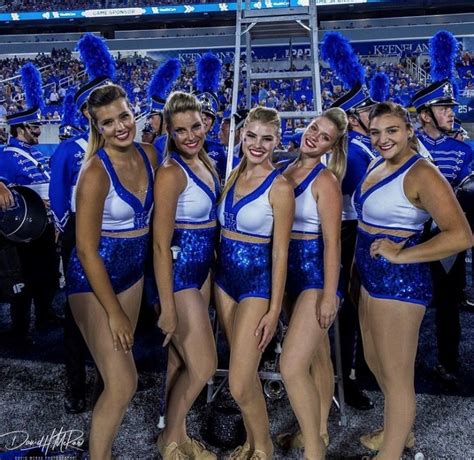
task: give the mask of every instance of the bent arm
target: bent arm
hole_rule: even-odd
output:
[[[420,207],[426,210],[432,217],[440,229],[440,233],[423,243],[400,251],[397,258],[397,263],[407,263],[428,262],[442,259],[460,252],[472,246],[473,238],[469,225],[449,183],[434,166],[424,161],[419,161],[406,176],[405,189],[408,198]]]

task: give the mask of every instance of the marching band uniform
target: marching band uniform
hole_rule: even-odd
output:
[[[459,312],[459,305],[462,301],[465,284],[465,252],[461,252],[456,256],[440,261],[431,262],[431,267],[434,289],[433,304],[436,309],[436,328],[439,364],[434,368],[439,376],[448,384],[455,383],[455,373],[459,365],[458,360],[458,352],[461,332]],[[421,130],[417,133],[418,140],[429,152],[434,163],[453,188],[457,186],[466,177],[470,174],[470,167],[473,157],[472,150],[468,144],[450,137],[446,131],[438,126],[438,122],[431,107],[439,105],[452,106],[457,105],[454,96],[452,85],[449,80],[445,79],[433,83],[415,94],[413,98],[413,104],[419,113],[425,110],[429,111],[439,134],[436,139],[429,136],[425,131]]]
[[[54,225],[50,222],[41,236],[36,240],[26,243],[15,243],[26,285],[25,296],[12,301],[11,312],[14,333],[24,337],[28,332],[31,301],[34,300],[36,312],[36,326],[45,326],[48,321],[57,319],[52,310],[52,303],[55,292],[58,286],[58,263],[56,252]],[[8,144],[0,155],[0,180],[8,186],[17,185],[24,185],[38,193],[43,200],[47,203],[50,174],[47,160],[33,145],[11,136]],[[18,126],[23,127],[29,124],[38,124],[40,120],[40,114],[39,109],[32,109],[6,117],[9,126]]]

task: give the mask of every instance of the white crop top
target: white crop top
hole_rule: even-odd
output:
[[[220,224],[224,229],[249,235],[249,236],[268,237],[272,236],[274,216],[272,207],[269,201],[269,192],[274,181],[280,174],[280,170],[273,170],[267,177],[255,190],[234,203],[235,182],[218,206],[218,216]]]
[[[179,195],[177,204],[175,221],[178,223],[185,223],[192,224],[205,223],[216,220],[216,211],[217,195],[219,192],[219,184],[217,178],[213,176],[214,182],[214,191],[211,190],[208,185],[197,176],[178,154],[172,152],[171,158],[176,161],[186,175],[187,183],[185,190]]]
[[[316,234],[321,232],[320,225],[320,221],[316,203],[312,191],[312,185],[321,171],[327,168],[320,162],[318,165],[314,167],[302,182],[294,189],[295,197],[295,216],[292,231],[297,232],[309,233]]]
[[[109,176],[110,182],[109,191],[105,200],[103,213],[102,226],[102,231],[124,231],[135,230],[147,227],[149,224],[153,203],[153,171],[148,157],[139,144],[134,144],[144,160],[148,175],[148,185],[144,204],[132,193],[125,188],[121,183],[113,167],[111,160],[103,149],[99,150],[97,154],[102,161],[105,168]]]
[[[362,194],[361,189],[369,173],[383,163],[384,159],[380,159],[368,172],[356,189],[354,194],[353,201],[359,220],[366,224],[378,227],[414,231],[422,231],[424,225],[430,217],[429,213],[424,210],[418,208],[411,203],[406,196],[404,190],[404,179],[409,170],[417,161],[421,159],[420,155],[415,155],[403,165],[395,172],[371,187]]]

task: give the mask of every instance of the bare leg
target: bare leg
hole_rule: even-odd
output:
[[[90,434],[89,447],[91,460],[111,459],[112,445],[117,433],[129,403],[136,391],[137,379],[137,372],[132,354],[114,350],[106,312],[96,297],[93,293],[83,293],[70,296],[69,300],[72,312],[97,366],[104,382],[104,389],[97,401],[93,410]],[[140,281],[125,291],[119,294],[118,298],[134,329],[137,322],[143,286],[143,278]]]
[[[196,289],[188,289],[176,293],[175,297],[178,317],[178,326],[172,340],[175,348],[183,364],[177,371],[174,383],[169,389],[169,395],[167,409],[167,423],[163,434],[163,438],[166,444],[175,442],[179,445],[187,440],[186,427],[186,416],[198,396],[210,378],[215,372],[217,361],[215,345],[208,313],[208,304],[204,300],[201,293]]]
[[[323,436],[328,434],[328,428],[327,424],[330,410],[332,403],[332,399],[334,395],[334,370],[332,364],[330,353],[330,346],[329,335],[324,335],[320,344],[317,349],[311,365],[311,374],[319,394],[321,415],[320,418],[320,432]]]
[[[406,441],[414,421],[416,409],[416,403],[414,385],[414,367],[418,341],[419,330],[425,311],[421,306],[400,301],[375,299],[368,296],[368,305],[367,326],[372,340],[368,342],[368,352],[377,356],[381,381],[383,385],[382,389],[385,399],[384,422],[384,440],[377,459],[389,460],[401,457]]]
[[[320,436],[320,396],[310,372],[311,366],[315,356],[316,350],[320,347],[327,332],[320,327],[316,317],[316,305],[319,291],[312,289],[305,291],[298,297],[284,342],[281,360],[281,371],[292,407],[298,420],[303,435],[305,450],[305,458],[318,459],[324,458],[325,447]]]
[[[228,342],[230,344],[232,343],[234,320],[238,304],[219,287],[215,284],[215,297],[216,307],[219,323],[223,329]],[[253,449],[255,444],[252,433],[249,427],[247,427],[246,421],[244,415],[243,419],[246,430],[247,437],[246,441]]]

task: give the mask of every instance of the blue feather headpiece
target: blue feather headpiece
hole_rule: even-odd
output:
[[[321,59],[329,63],[330,67],[336,74],[337,78],[342,81],[346,90],[350,90],[356,86],[365,84],[365,72],[349,41],[341,34],[337,32],[327,32],[321,44]]]
[[[77,108],[81,108],[87,100],[90,93],[95,89],[114,80],[116,67],[115,61],[103,39],[88,32],[78,41],[77,48],[90,80],[78,90],[75,95],[75,100]]]
[[[459,49],[459,43],[455,37],[450,32],[442,30],[438,32],[430,39],[429,46],[429,51],[431,66],[430,73],[433,82],[449,79],[451,81],[455,80],[454,70],[455,72],[455,62]]]
[[[22,66],[20,73],[21,73],[22,85],[25,92],[26,103],[29,108],[38,108],[43,109],[45,104],[44,102],[41,75],[35,65],[30,62]]]
[[[78,42],[77,46],[80,56],[90,80],[93,80],[100,77],[106,77],[111,80],[114,80],[116,65],[113,57],[110,53],[105,40],[90,33],[86,33]]]
[[[173,57],[161,65],[155,72],[148,88],[148,94],[151,99],[151,111],[158,111],[163,109],[166,98],[174,83],[181,73],[181,64],[179,60]]]
[[[203,55],[197,64],[197,69],[196,84],[198,92],[203,93],[207,92],[213,94],[217,93],[219,86],[222,64],[221,60],[215,55],[209,52]]]
[[[27,107],[26,110],[9,115],[6,118],[8,125],[12,125],[28,123],[41,123],[41,112],[44,108],[45,104],[43,96],[43,90],[42,86],[41,75],[37,68],[30,62],[22,67],[20,71],[23,89],[25,93],[25,98]]]
[[[377,72],[371,80],[370,83],[370,95],[373,100],[377,102],[386,102],[389,98],[389,94],[390,82],[388,77],[385,72]]]
[[[76,122],[76,108],[74,98],[74,96],[76,89],[75,87],[70,87],[67,91],[65,95],[62,110],[62,125],[68,125],[75,126]]]

